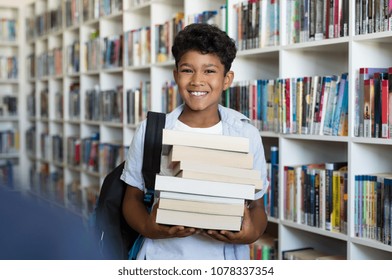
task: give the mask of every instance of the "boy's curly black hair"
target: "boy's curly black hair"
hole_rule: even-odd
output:
[[[174,40],[172,48],[172,53],[175,59],[176,67],[183,54],[191,50],[199,51],[203,54],[213,54],[217,55],[224,66],[225,70],[224,74],[226,74],[231,68],[232,63],[236,56],[237,51],[234,40],[230,38],[227,34],[218,27],[214,25],[203,23],[196,23],[185,26],[185,28],[178,33]]]

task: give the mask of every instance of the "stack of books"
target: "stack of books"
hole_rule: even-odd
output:
[[[262,188],[261,171],[253,169],[253,156],[249,151],[249,139],[242,137],[238,137],[197,133],[163,129],[163,154],[168,156],[168,166],[172,172],[172,176],[157,175],[155,185],[159,200],[156,222],[161,224],[176,225],[206,229],[239,231],[241,227],[245,204],[245,200],[253,200],[255,191]]]

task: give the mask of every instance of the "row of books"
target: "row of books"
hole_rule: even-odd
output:
[[[40,92],[40,116],[43,118],[48,118],[49,116],[49,89],[47,88],[43,88]]]
[[[282,253],[282,259],[285,260],[346,260],[346,256],[343,255],[331,254],[312,247],[305,247],[296,249],[288,250],[284,250]]]
[[[347,233],[347,203],[348,199],[347,184],[347,162],[325,162],[327,163],[284,166],[284,179],[283,183],[284,199],[284,218],[288,220],[306,225],[323,229],[334,232]]]
[[[0,99],[0,116],[2,117],[13,116],[17,116],[18,112],[18,97],[13,95],[9,95],[7,94],[8,95],[3,95]]]
[[[89,137],[79,138],[81,137],[73,136],[67,137],[67,162],[70,166],[79,167],[86,171],[104,175],[108,173],[124,160],[127,148],[120,144],[110,143],[104,143],[100,142],[99,133],[97,132]]]
[[[122,11],[122,0],[66,0],[64,5],[65,9],[65,26],[67,27],[74,26],[80,23],[82,16],[84,22],[95,19],[99,19],[100,17],[109,15],[117,12]],[[43,11],[40,14],[26,18],[26,39],[31,40],[41,36],[47,35],[57,31],[63,29],[63,7],[61,3],[57,7],[53,7],[49,10]],[[15,28],[11,24],[10,28]],[[83,6],[79,6],[81,2]]]
[[[151,63],[151,27],[149,26],[139,28],[127,31],[124,34],[124,62],[125,66],[137,66],[146,65]]]
[[[355,115],[356,113],[354,129],[355,136],[371,138],[390,138],[392,133],[392,67],[361,67],[359,70],[355,108]]]
[[[269,183],[269,187],[267,191],[263,197],[264,198],[264,202],[266,214],[270,217],[279,218],[279,208],[278,204],[279,194],[279,150],[277,146],[271,146],[269,153],[269,158],[267,161],[267,171]]]
[[[66,47],[66,73],[69,74],[76,74],[80,72],[80,42],[77,40],[71,44],[67,46]],[[37,74],[41,71],[38,69],[42,66],[38,65],[37,66]]]
[[[42,53],[35,58],[33,54],[29,55],[26,60],[26,67],[28,75],[28,78],[32,79],[33,78],[40,78],[50,76],[57,76],[63,74],[63,52],[61,47],[58,47],[51,50]],[[34,68],[37,66],[37,69]]]
[[[250,0],[245,0],[233,5],[234,15],[233,19],[231,23],[233,28],[233,37],[237,44],[238,49],[241,50],[266,47],[267,46],[277,46],[279,43],[279,1],[269,0],[256,1]]]
[[[36,153],[36,130],[35,126],[30,126],[32,127],[27,128],[25,132],[26,145],[26,149],[27,153],[30,157],[35,157]]]
[[[183,102],[178,90],[178,87],[174,80],[170,80],[172,81],[166,81],[162,86],[162,92],[161,96],[162,104],[162,112],[168,113],[172,111],[173,109],[177,107]]]
[[[43,11],[39,14],[33,17],[31,16],[26,18],[25,22],[26,26],[26,39],[31,40],[37,37],[46,35],[50,33],[58,31],[62,28],[62,17],[63,19],[62,4],[57,7],[47,11]]]
[[[1,18],[0,19],[0,41],[16,41],[17,35],[17,22],[15,19]]]
[[[127,124],[137,124],[146,118],[148,110],[151,108],[151,81],[141,81],[139,86],[131,88],[126,90],[126,100]]]
[[[123,111],[122,107],[123,101],[123,86],[121,85],[116,87],[116,89],[100,90],[98,85],[92,89],[86,90],[85,97],[85,120],[101,121],[122,122],[123,118]]]
[[[168,170],[166,174],[156,176],[155,189],[158,194],[159,202],[156,220],[160,224],[179,225],[205,229],[228,230],[236,231],[240,230],[244,213],[245,201],[254,199],[256,189],[261,189],[262,185],[260,170],[253,170],[253,156],[249,151],[249,140],[246,138],[230,136],[198,133],[164,129],[162,142],[163,146],[163,153],[167,158],[167,164]]]
[[[0,154],[6,154],[15,153],[19,151],[19,131],[15,128],[11,128],[5,129],[1,127],[0,128]]]
[[[309,0],[305,1],[297,0],[288,0],[286,3],[287,14],[286,12],[287,42],[288,44],[299,43],[317,40],[344,37],[348,36],[349,28],[349,1],[334,0],[328,1]]]
[[[384,173],[355,175],[354,212],[354,228],[355,236],[376,240],[388,245],[392,245],[392,177],[392,173],[388,172]]]
[[[3,160],[0,160],[0,187],[14,188],[15,184],[14,179],[14,163],[12,162],[13,161],[1,159]]]
[[[278,133],[347,136],[348,134],[348,74],[344,73],[339,76],[337,75],[325,76],[309,76],[296,78],[276,79],[256,80],[235,82],[222,96],[222,104],[227,107],[232,108],[244,114],[250,118],[258,129],[262,131],[269,131]]]
[[[92,38],[83,44],[85,57],[83,58],[86,69],[82,69],[84,70],[89,71],[96,71],[100,69],[101,67],[101,60],[102,62],[101,53],[101,39],[98,37],[94,37],[96,38]]]
[[[68,27],[75,26],[79,24],[81,20],[81,18],[82,12],[80,11],[81,7],[80,2],[81,4],[81,0],[66,0],[65,3],[65,26]]]
[[[16,56],[6,56],[0,55],[0,79],[18,79],[18,57]]]
[[[102,57],[101,65],[104,68],[122,67],[123,63],[123,35],[109,35],[111,36],[104,37],[103,40],[101,49]]]
[[[250,260],[276,260],[279,258],[278,253],[278,237],[272,235],[267,233],[264,233],[257,241],[251,244],[250,245]]]
[[[43,160],[57,162],[55,163],[61,164],[63,161],[63,137],[60,135],[51,135],[47,132],[43,132],[40,136],[41,157]]]
[[[368,34],[377,32],[390,31],[392,30],[392,5],[391,1],[385,0],[374,1],[362,0],[355,0],[355,31],[356,35],[364,34]]]
[[[226,4],[222,5],[221,5],[219,9],[213,10],[206,10],[199,13],[189,14],[187,16],[186,21],[187,19],[187,24],[198,23],[205,23],[212,24],[217,26],[222,30],[226,31]]]
[[[155,47],[155,61],[159,63],[174,59],[172,58],[171,48],[172,47],[174,38],[179,31],[183,29],[185,24],[184,19],[184,12],[178,12],[170,19],[161,24],[157,24],[154,26],[155,34],[155,41],[154,39]]]

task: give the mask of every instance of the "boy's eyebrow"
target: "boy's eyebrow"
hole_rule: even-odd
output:
[[[179,64],[179,67],[186,66],[190,67],[193,66],[191,63],[187,63],[186,62]],[[203,67],[219,67],[215,64],[211,63],[209,64],[203,64]]]

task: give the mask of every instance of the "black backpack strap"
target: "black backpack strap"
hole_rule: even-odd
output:
[[[160,171],[160,169],[162,146],[162,131],[165,125],[166,118],[166,114],[157,112],[149,111],[147,114],[147,122],[145,136],[144,146],[143,163],[142,172],[144,180],[145,186],[147,190],[144,201],[149,208],[152,206],[154,199],[154,193],[156,173],[157,175]]]

